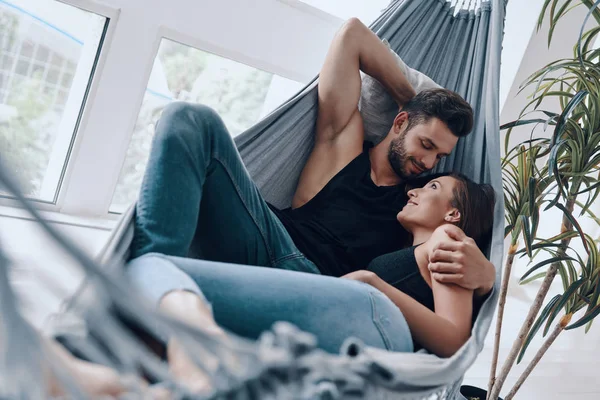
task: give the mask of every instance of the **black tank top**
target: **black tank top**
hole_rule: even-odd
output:
[[[373,272],[383,280],[397,289],[403,292],[431,310],[435,312],[433,293],[431,288],[421,273],[414,253],[417,246],[413,246],[382,255],[377,257],[370,262],[367,269]]]
[[[433,291],[421,273],[414,253],[417,246],[412,246],[394,252],[385,254],[377,257],[370,262],[367,269],[373,272],[379,277],[386,282],[402,292],[408,295],[435,313]],[[414,351],[424,348],[414,337]]]
[[[404,184],[392,186],[376,186],[371,178],[371,168],[368,150],[371,146],[365,142],[364,151],[333,177],[317,195],[304,205],[295,209],[287,208],[282,211],[270,206],[283,224],[300,251],[319,268],[323,275],[340,276],[361,269],[366,269],[370,261],[376,257],[405,247],[409,234],[396,219],[397,214],[408,201]]]

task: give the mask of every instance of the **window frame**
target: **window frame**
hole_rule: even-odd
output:
[[[110,48],[110,43],[117,25],[120,9],[90,0],[54,0],[106,18],[104,36],[100,43],[100,47],[97,51],[95,66],[91,73],[87,88],[75,127],[74,131],[71,136],[71,145],[64,162],[62,171],[54,201],[50,201],[34,198],[29,198],[39,210],[59,212],[64,195],[62,187],[69,178],[69,162],[77,157],[78,145],[82,139],[80,133],[85,126],[94,102],[95,97],[99,84],[99,76]],[[20,207],[16,199],[6,196],[0,196],[0,206],[11,207]],[[55,97],[62,88],[61,81],[66,70],[66,62],[59,69],[58,81],[54,85],[56,89]],[[33,51],[32,58],[28,68],[32,68],[39,44],[35,44]],[[51,62],[49,58],[45,63],[51,68]],[[13,64],[13,70],[19,58],[17,53],[17,60]],[[45,68],[44,74],[48,73]]]

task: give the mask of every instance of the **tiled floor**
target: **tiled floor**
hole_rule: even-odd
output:
[[[21,220],[0,217],[0,242],[19,263],[13,277],[16,286],[28,305],[27,314],[34,324],[39,325],[49,313],[57,308],[59,303],[57,294],[63,295],[74,289],[82,275],[74,270],[68,257],[54,249],[33,223]],[[597,361],[600,355],[600,320],[586,336],[582,330],[564,332],[540,363],[533,374],[517,394],[516,399],[573,400],[600,400],[600,380],[596,379],[599,371]],[[523,287],[513,284],[509,293],[509,301],[506,313],[504,334],[501,344],[502,353],[506,353],[520,326],[520,322],[527,311],[528,302],[535,294],[536,288],[533,284]],[[61,226],[60,230],[79,243],[91,253],[98,252],[108,235],[106,231],[84,228],[77,228]],[[490,333],[484,350],[472,368],[468,371],[464,383],[487,388],[487,383],[494,335]],[[530,352],[522,364],[517,367],[505,386],[504,394],[534,353]],[[49,290],[49,282],[55,282],[55,289]]]

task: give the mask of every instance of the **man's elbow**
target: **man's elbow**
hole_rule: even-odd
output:
[[[339,35],[341,39],[355,40],[365,33],[368,29],[357,17],[352,17],[344,22],[339,32]]]
[[[365,30],[363,29],[367,27],[360,21],[360,19],[356,17],[351,17],[344,22],[342,26],[342,30],[348,30],[352,31],[357,30]]]

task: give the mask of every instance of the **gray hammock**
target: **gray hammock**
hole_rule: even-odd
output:
[[[312,336],[284,323],[278,324],[255,342],[235,337],[225,342],[155,312],[132,292],[120,274],[133,234],[133,206],[123,215],[98,259],[94,260],[39,218],[35,209],[25,201],[3,169],[0,169],[0,183],[17,197],[48,233],[71,254],[86,275],[86,279],[75,295],[65,302],[62,312],[54,316],[46,328],[46,335],[66,334],[80,337],[79,351],[91,360],[110,365],[124,373],[142,371],[160,381],[173,382],[164,363],[146,350],[112,313],[117,309],[152,332],[167,330],[178,336],[201,368],[207,353],[226,361],[234,357],[238,360],[234,365],[224,361],[217,371],[207,371],[214,385],[215,392],[206,399],[462,399],[459,390],[464,375],[482,349],[495,310],[503,253],[504,224],[499,135],[499,68],[506,0],[473,1],[419,0],[398,0],[392,2],[371,27],[407,64],[402,66],[415,87],[436,85],[415,70],[420,71],[442,86],[457,91],[472,105],[475,113],[474,133],[460,140],[454,151],[437,167],[438,171],[460,171],[476,181],[490,183],[498,192],[492,242],[485,253],[497,268],[496,287],[483,305],[473,326],[471,339],[453,356],[444,360],[428,353],[395,353],[363,346],[358,340],[349,339],[338,356],[320,351]],[[312,148],[317,109],[317,77],[303,90],[235,140],[249,172],[266,200],[280,207],[288,206],[303,166]],[[43,359],[76,399],[85,397],[57,361],[43,352],[40,336],[20,315],[15,296],[7,278],[10,260],[0,253],[0,398],[45,399],[41,383]],[[377,142],[387,133],[397,110],[394,102],[383,93],[380,84],[364,75],[360,107],[369,141]],[[172,386],[183,395],[186,390]]]

